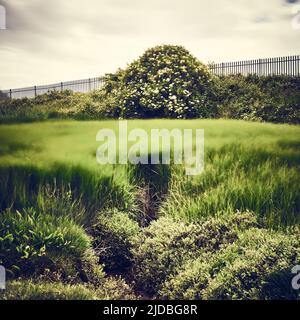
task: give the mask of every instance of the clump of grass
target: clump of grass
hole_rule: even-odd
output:
[[[90,230],[91,236],[92,234],[94,250],[99,258],[99,262],[105,266],[105,270],[111,272],[123,272],[128,268],[129,268],[132,262],[131,246],[133,237],[137,235],[140,231],[140,229],[136,221],[130,219],[126,213],[111,210],[104,213],[100,213],[98,216],[97,221]]]
[[[275,148],[270,151],[258,149],[253,146],[248,147],[235,144],[226,146],[218,150],[209,150],[206,155],[206,168],[202,175],[194,177],[185,177],[180,171],[173,175],[170,185],[168,198],[161,207],[161,214],[179,217],[191,221],[199,220],[222,211],[228,212],[250,210],[256,213],[262,223],[274,228],[300,223],[300,194],[298,186],[300,182],[298,171],[299,159],[299,154],[295,154],[292,163],[290,157],[284,158],[280,149],[277,154]],[[297,160],[297,166],[290,166]]]
[[[77,213],[77,221],[86,225],[90,225],[94,220],[96,211],[104,208],[115,207],[123,210],[133,205],[134,201],[134,194],[129,193],[129,188],[124,187],[120,184],[112,177],[100,174],[96,175],[91,171],[85,169],[79,166],[71,166],[56,164],[49,168],[40,168],[26,165],[22,166],[13,166],[0,168],[1,181],[0,184],[0,189],[2,196],[0,202],[2,210],[9,207],[20,210],[25,207],[34,207],[41,210],[47,209],[62,214],[67,210],[72,214],[72,211]],[[50,208],[46,206],[56,204],[57,208]],[[53,201],[49,201],[50,196]]]
[[[56,261],[62,261],[61,257],[65,257],[65,259],[74,261],[81,258],[84,254],[91,246],[91,240],[82,228],[76,224],[66,216],[54,216],[50,214],[41,214],[30,207],[21,211],[17,211],[7,210],[0,215],[0,242],[1,254],[0,258],[1,264],[11,271],[14,276],[22,274],[29,275],[41,272],[46,268],[53,268]]]
[[[89,289],[83,285],[72,285],[60,283],[46,283],[48,282],[35,283],[31,281],[25,281],[20,280],[16,281],[9,281],[7,284],[7,288],[4,292],[0,294],[2,300],[97,300],[97,295],[94,291]]]
[[[81,284],[67,284],[56,282],[44,282],[28,280],[16,280],[8,282],[6,290],[0,293],[1,300],[136,300],[138,297],[134,295],[130,287],[121,278],[109,278],[104,281],[100,287],[96,288],[95,287]]]

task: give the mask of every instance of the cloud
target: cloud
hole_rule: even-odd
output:
[[[1,56],[0,67],[0,87],[13,87],[97,76],[124,66],[140,55],[148,47],[164,43],[183,45],[199,58],[205,61],[233,60],[293,54],[299,51],[299,32],[291,28],[292,8],[295,4],[285,0],[216,0],[212,1],[200,0],[89,0],[76,0],[68,1],[54,0],[47,2],[40,0],[0,0],[7,10],[7,22],[8,30],[0,31],[0,52]]]

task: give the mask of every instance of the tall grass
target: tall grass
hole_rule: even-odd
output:
[[[187,220],[198,220],[211,215],[247,209],[255,211],[261,222],[273,227],[292,225],[300,222],[299,171],[300,151],[299,146],[300,128],[296,126],[266,124],[227,120],[133,120],[128,122],[129,128],[142,128],[149,132],[153,128],[189,128],[194,129],[202,127],[205,131],[205,172],[199,175],[190,177],[186,176],[183,167],[173,166],[166,171],[159,167],[152,176],[151,166],[141,166],[137,168],[121,165],[98,165],[95,158],[97,146],[95,138],[98,130],[104,127],[115,129],[118,135],[118,121],[93,121],[89,122],[63,121],[16,125],[1,125],[0,130],[0,205],[2,210],[12,206],[16,209],[32,206],[43,208],[47,192],[63,198],[62,194],[70,192],[73,205],[81,207],[82,223],[87,224],[92,221],[97,211],[109,208],[131,211],[140,203],[143,196],[139,190],[147,184],[152,188],[153,196],[163,198],[156,203],[160,207],[155,209],[162,215],[170,215]]]
[[[130,186],[115,179],[115,177],[87,170],[79,166],[70,166],[59,164],[55,164],[48,168],[39,168],[32,165],[20,165],[1,167],[0,172],[1,179],[0,186],[0,194],[1,192],[0,205],[2,210],[9,207],[16,209],[20,209],[31,206],[43,209],[46,205],[50,196],[57,198],[56,204],[60,204],[58,208],[54,209],[58,214],[62,214],[67,210],[71,211],[74,206],[82,213],[80,217],[74,217],[75,220],[86,225],[91,224],[97,211],[107,208],[115,207],[121,210],[125,210],[133,204],[134,198],[134,192],[130,193]]]
[[[201,176],[192,178],[183,176],[181,171],[174,172],[167,201],[161,207],[161,214],[183,218],[191,221],[206,218],[211,215],[248,210],[254,211],[258,216],[261,223],[273,227],[285,226],[300,223],[300,213],[299,164],[299,157],[292,156],[292,158],[280,156],[280,149],[276,145],[269,151],[260,149],[256,146],[244,146],[233,144],[222,148],[218,151],[213,150],[206,155],[206,167],[204,172]]]

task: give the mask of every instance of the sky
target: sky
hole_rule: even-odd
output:
[[[6,30],[0,30],[0,89],[16,88],[100,76],[114,71],[119,68],[125,68],[127,64],[138,58],[147,48],[163,44],[183,45],[195,56],[203,62],[222,62],[300,54],[300,29],[291,23],[300,15],[300,1],[292,0],[124,0],[0,0],[0,4],[6,9]]]

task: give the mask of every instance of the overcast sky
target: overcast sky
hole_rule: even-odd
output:
[[[185,46],[190,52],[204,62],[211,61],[216,62],[300,54],[300,29],[292,28],[293,11],[300,3],[295,0],[130,0],[54,0],[50,1],[36,0],[0,0],[0,4],[6,8],[7,16],[7,30],[0,30],[0,89],[5,89],[99,76],[105,73],[114,71],[119,67],[124,67],[143,53],[145,49],[160,44],[177,44]]]

